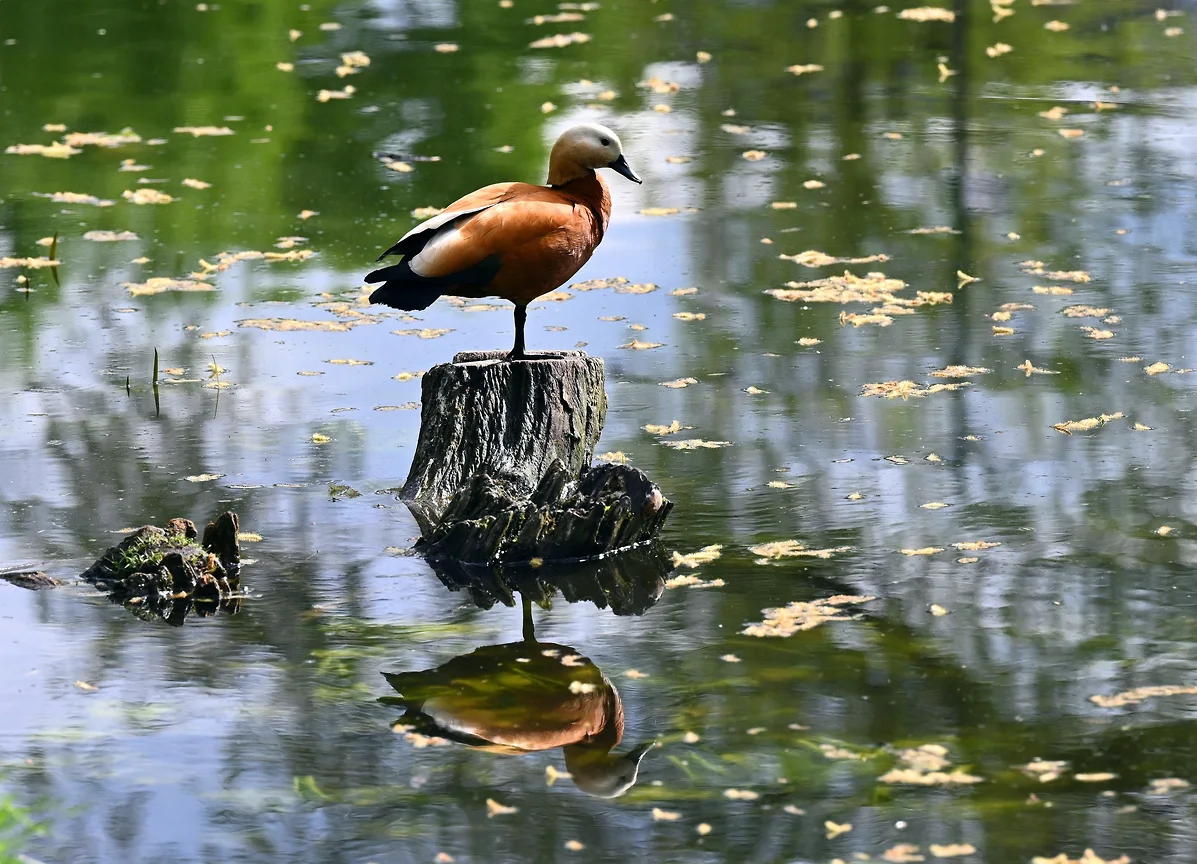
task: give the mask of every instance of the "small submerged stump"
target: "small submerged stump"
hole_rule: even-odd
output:
[[[0,573],[0,579],[16,586],[29,590],[39,590],[56,587],[61,584],[58,580],[41,571],[33,570],[26,570]]]
[[[541,360],[506,362],[504,352],[460,352],[450,364],[439,364],[423,375],[421,427],[411,469],[400,496],[409,506],[424,532],[436,525],[453,495],[479,474],[501,483],[510,495],[529,497],[537,488],[552,462],[558,460],[575,477],[590,463],[605,421],[607,404],[602,360],[577,351],[543,355]]]
[[[108,549],[80,578],[107,592],[112,600],[130,607],[140,607],[150,614],[180,624],[193,603],[226,604],[236,593],[240,584],[239,571],[238,516],[227,511],[207,526],[201,543],[197,528],[190,520],[178,518],[170,519],[163,528],[145,525],[131,533],[119,544]]]
[[[466,352],[430,370],[423,378],[421,428],[412,467],[401,494],[421,526],[422,537],[415,547],[429,558],[478,565],[579,561],[608,555],[649,541],[659,533],[673,505],[641,470],[619,464],[590,465],[605,419],[607,406],[603,360],[572,351],[527,361],[505,361],[503,352]]]

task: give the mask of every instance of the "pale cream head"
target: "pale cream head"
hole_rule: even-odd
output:
[[[632,171],[624,158],[620,139],[612,130],[599,124],[587,123],[571,127],[563,132],[553,146],[550,157],[548,183],[553,186],[559,186],[587,175],[590,171],[608,167],[636,183],[642,182]]]
[[[654,741],[639,746],[624,755],[597,751],[584,745],[571,745],[563,748],[566,766],[576,786],[587,794],[602,798],[614,798],[622,796],[637,780],[640,763],[646,754],[656,746]]]

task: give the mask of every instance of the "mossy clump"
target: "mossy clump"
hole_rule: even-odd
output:
[[[108,549],[81,577],[110,594],[114,601],[130,606],[141,606],[164,617],[173,611],[179,600],[214,603],[224,602],[236,594],[239,584],[238,520],[235,513],[227,512],[208,525],[201,542],[195,525],[189,520],[177,518],[169,520],[164,527],[144,526],[133,532],[118,545]]]

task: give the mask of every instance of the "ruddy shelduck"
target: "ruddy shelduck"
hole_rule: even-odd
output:
[[[406,709],[398,723],[422,734],[448,739],[480,750],[507,755],[527,754],[562,747],[566,768],[576,785],[588,794],[606,798],[619,797],[636,782],[640,761],[656,744],[651,741],[623,754],[610,752],[620,743],[624,729],[624,713],[620,695],[607,677],[591,661],[566,645],[528,641],[482,647],[467,655],[456,657],[434,669],[383,675],[399,695],[380,697],[382,702]]]
[[[492,184],[460,198],[439,214],[413,228],[380,256],[379,261],[393,253],[405,256],[400,263],[370,272],[366,283],[384,283],[370,295],[369,301],[404,310],[425,309],[443,294],[475,298],[497,296],[515,303],[515,343],[508,360],[532,359],[525,351],[524,331],[527,306],[532,300],[563,285],[587,262],[603,238],[610,219],[611,201],[608,188],[595,169],[610,168],[635,183],[642,183],[624,157],[619,136],[600,124],[580,124],[564,131],[551,150],[547,186],[515,182]]]

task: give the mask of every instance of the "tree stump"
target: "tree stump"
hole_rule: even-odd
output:
[[[483,474],[475,476],[452,497],[439,522],[424,534],[416,547],[430,558],[447,558],[476,565],[585,560],[642,544],[657,535],[673,506],[644,473],[632,467],[608,463],[584,469],[581,477],[571,476],[558,459],[553,461],[531,495],[519,495],[509,485]]]
[[[641,470],[624,465],[590,465],[605,419],[607,404],[602,360],[574,351],[529,361],[505,361],[501,352],[468,352],[430,370],[423,378],[421,428],[412,467],[401,494],[420,525],[421,537],[415,548],[429,559],[484,567],[576,563],[604,557],[646,544],[658,535],[673,505]]]
[[[502,351],[458,353],[451,364],[436,365],[423,376],[421,427],[412,466],[400,496],[409,506],[425,534],[438,523],[452,496],[479,474],[501,483],[510,495],[528,497],[535,491],[554,460],[560,461],[570,478],[578,477],[591,460],[605,421],[607,404],[603,360],[576,351],[543,355],[543,359],[507,362]]]
[[[239,528],[239,520],[237,515],[229,510],[207,525],[203,533],[202,547],[219,559],[230,580],[238,575],[240,563]],[[192,525],[192,534],[187,536],[194,537],[197,532]]]
[[[79,577],[108,594],[111,600],[124,606],[139,617],[161,619],[180,626],[193,606],[203,615],[219,608],[234,612],[237,605],[235,595],[239,587],[239,551],[237,537],[238,517],[227,511],[207,526],[202,543],[197,528],[190,520],[179,518],[169,519],[165,528],[143,526],[127,536],[117,546],[111,547]]]

